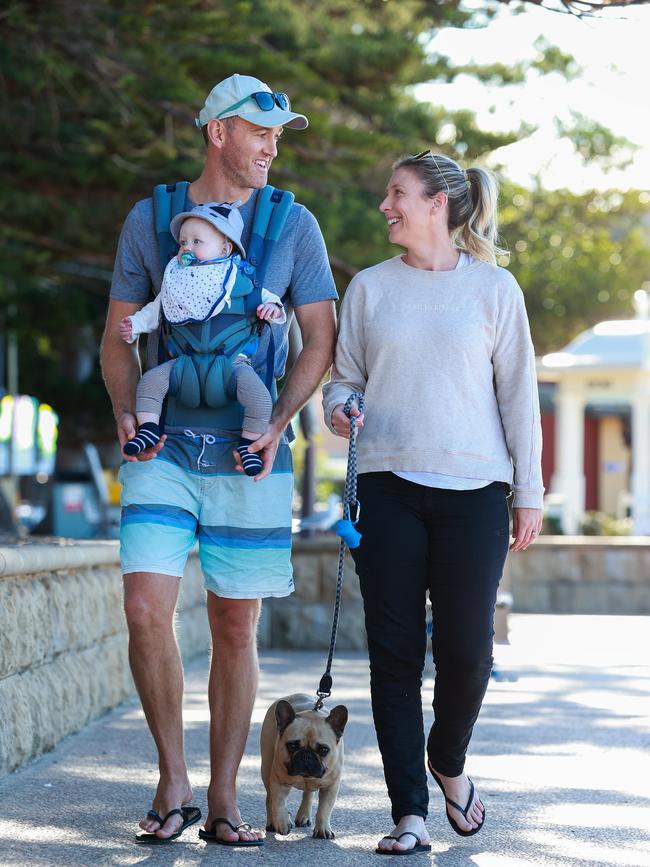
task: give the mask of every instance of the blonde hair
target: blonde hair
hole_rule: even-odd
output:
[[[416,156],[403,157],[394,162],[393,169],[406,168],[415,173],[422,184],[424,196],[431,198],[439,192],[447,193],[448,201],[448,226],[452,241],[478,260],[495,264],[497,256],[506,253],[504,249],[498,246],[497,216],[498,184],[494,175],[486,169],[474,166],[464,171],[451,157],[426,151]]]

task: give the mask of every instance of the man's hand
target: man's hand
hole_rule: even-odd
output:
[[[278,427],[273,423],[269,423],[267,431],[263,434],[253,443],[249,447],[249,451],[254,453],[259,452],[263,462],[263,469],[252,479],[256,482],[262,480],[271,473],[283,429]],[[233,454],[235,460],[236,470],[242,474],[244,471],[240,456],[238,452],[234,449]]]
[[[163,447],[166,440],[166,435],[163,435],[158,443],[154,446],[145,450],[134,456],[125,455],[123,449],[126,443],[136,435],[137,431],[137,424],[135,416],[129,412],[122,412],[117,419],[117,433],[121,448],[121,452],[123,459],[129,462],[140,461],[147,461],[155,458]]]
[[[331,416],[331,423],[337,435],[344,437],[349,439],[350,433],[350,420],[343,410],[344,404],[339,404],[333,410]],[[357,429],[362,428],[364,423],[364,416],[360,411],[355,401],[350,405],[350,415],[356,419],[356,425]]]
[[[334,305],[333,301],[321,301],[297,306],[294,311],[302,334],[303,347],[288,375],[273,411],[273,417],[265,433],[248,448],[252,452],[259,452],[263,462],[263,469],[253,480],[260,481],[271,472],[282,432],[293,417],[305,404],[318,386],[324,374],[332,362],[336,331]],[[233,452],[237,470],[243,472],[239,455]]]
[[[516,507],[513,510],[513,532],[514,540],[510,547],[510,551],[517,551],[524,550],[536,540],[541,530],[543,513],[541,509],[522,508]]]

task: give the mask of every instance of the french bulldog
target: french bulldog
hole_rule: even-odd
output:
[[[262,779],[266,790],[267,829],[286,836],[293,827],[286,803],[291,787],[297,788],[304,793],[295,820],[296,827],[310,827],[312,799],[315,791],[320,792],[312,837],[330,839],[335,837],[330,824],[330,817],[339,789],[343,765],[344,750],[342,735],[348,719],[348,710],[341,704],[328,711],[325,707],[319,711],[313,710],[314,699],[304,694],[292,694],[273,703],[266,713],[261,732],[260,742]]]

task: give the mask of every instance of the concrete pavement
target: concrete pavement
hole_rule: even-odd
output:
[[[433,840],[432,853],[414,856],[413,863],[452,867],[514,867],[568,865],[572,867],[650,866],[650,617],[545,616],[516,615],[511,618],[511,646],[497,649],[499,679],[492,679],[473,741],[467,767],[488,806],[483,832],[467,840],[456,836],[445,820],[441,795],[432,781],[428,828]],[[346,734],[346,767],[342,789],[333,815],[334,841],[314,840],[302,829],[284,838],[270,834],[264,847],[255,850],[227,849],[199,841],[196,825],[167,847],[140,847],[131,842],[137,820],[148,808],[156,782],[154,749],[138,704],[129,702],[61,742],[55,750],[0,782],[0,865],[178,865],[212,863],[331,867],[379,864],[373,850],[378,838],[390,830],[389,812],[369,707],[367,661],[362,654],[338,654],[334,663],[334,702],[347,704],[351,718]],[[324,665],[326,653],[266,652],[262,655],[262,680],[240,781],[240,803],[244,818],[261,828],[264,824],[264,793],[259,777],[258,736],[265,709],[279,695],[297,691],[314,692]],[[205,793],[208,780],[206,679],[208,661],[202,657],[188,668],[185,708],[188,759],[197,803],[205,813]],[[430,724],[431,674],[428,669],[424,692],[425,718]]]

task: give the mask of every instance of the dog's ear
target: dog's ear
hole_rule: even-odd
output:
[[[335,706],[326,719],[326,721],[334,731],[338,741],[343,734],[348,718],[348,712],[346,707],[342,705]]]
[[[291,724],[296,717],[295,711],[290,703],[283,699],[278,701],[275,710],[276,721],[279,733],[282,734],[287,727]]]

